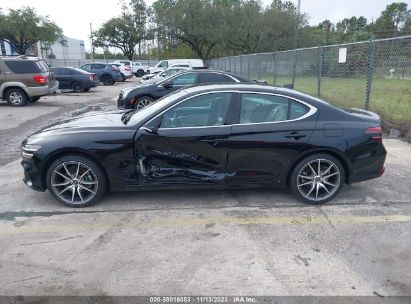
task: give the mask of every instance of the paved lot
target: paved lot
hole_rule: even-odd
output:
[[[241,191],[186,191],[123,193],[109,194],[99,205],[84,209],[68,209],[58,204],[46,193],[33,192],[21,183],[22,172],[16,152],[17,146],[32,130],[68,115],[90,110],[101,110],[113,108],[112,98],[123,84],[113,87],[99,87],[95,93],[78,96],[56,96],[26,108],[23,113],[7,107],[0,107],[0,138],[6,147],[0,153],[4,164],[0,169],[0,294],[7,295],[227,295],[411,295],[411,145],[392,139],[384,140],[388,150],[387,169],[382,178],[345,187],[337,199],[324,206],[308,206],[300,203],[285,191],[265,189]],[[13,116],[12,121],[7,123],[8,114]]]

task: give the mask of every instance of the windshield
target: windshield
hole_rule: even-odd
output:
[[[177,99],[186,94],[186,90],[179,90],[174,93],[166,96],[162,98],[148,106],[140,110],[134,112],[131,116],[127,124],[136,124],[137,122],[145,120],[155,113],[163,108],[165,108],[170,104],[174,102]]]

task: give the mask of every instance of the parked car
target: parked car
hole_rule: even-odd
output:
[[[166,70],[157,74],[149,74],[144,76],[140,81],[140,83],[145,84],[149,84],[158,82],[164,79],[165,78],[180,72],[190,70],[190,68],[180,67],[171,67]]]
[[[134,62],[127,60],[116,60],[118,61],[114,61],[114,63],[119,63],[127,65],[131,67],[132,69],[132,73],[137,77],[142,77],[145,73],[146,75],[147,71],[149,68],[148,66],[144,66],[139,62]]]
[[[147,72],[149,74],[155,74],[165,70],[172,65],[181,64],[188,64],[193,68],[204,67],[204,63],[203,60],[199,59],[170,59],[168,60],[163,60],[157,63],[154,67],[150,67]]]
[[[70,207],[84,207],[95,203],[101,199],[107,191],[153,190],[170,188],[174,189],[219,188],[246,188],[266,186],[280,188],[289,187],[292,193],[306,203],[321,204],[333,199],[344,185],[376,178],[383,174],[386,151],[383,145],[380,119],[376,113],[357,109],[340,109],[314,97],[288,89],[256,84],[237,83],[208,85],[187,88],[171,94],[152,105],[139,111],[120,111],[79,117],[47,128],[23,141],[22,149],[25,184],[34,190],[43,191],[47,189],[56,200]]]
[[[88,91],[92,88],[97,86],[99,82],[97,79],[96,74],[87,72],[83,70],[77,68],[63,67],[57,68],[51,68],[56,78],[59,82],[59,89],[71,89],[75,92],[79,92]]]
[[[50,70],[48,65],[40,58],[36,57],[20,56],[15,57],[13,56],[8,57],[0,56],[0,98],[7,101],[8,104],[15,107],[24,106],[29,102],[36,102],[43,96],[53,94],[58,90],[59,84]]]
[[[119,68],[121,75],[123,83],[124,82],[128,79],[132,78],[133,75],[131,67],[127,65],[119,63],[113,63],[113,66],[117,66],[115,67]]]
[[[122,81],[122,77],[119,69],[111,64],[101,63],[92,63],[88,64],[85,64],[79,68],[88,72],[96,74],[98,80],[104,84],[102,85],[112,85],[116,82]]]
[[[152,103],[156,100],[164,96],[184,87],[198,84],[215,83],[227,83],[250,82],[247,80],[229,73],[211,70],[192,70],[176,74],[156,83],[148,84],[124,89],[120,92],[117,105],[121,109],[140,109]]]

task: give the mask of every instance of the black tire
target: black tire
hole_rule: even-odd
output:
[[[156,100],[148,96],[143,96],[139,98],[138,98],[135,103],[135,109],[141,109],[154,102]]]
[[[83,92],[84,90],[84,88],[81,82],[77,81],[75,81],[74,83],[73,81],[72,88],[73,92],[80,93],[78,92]]]
[[[125,82],[126,80],[126,79],[125,75],[121,73],[122,80],[120,81]]]
[[[8,89],[5,95],[5,98],[7,102],[10,106],[17,107],[21,107],[26,105],[28,101],[28,98],[24,90],[17,88],[10,88],[12,89]]]
[[[345,181],[345,169],[338,159],[328,154],[314,154],[307,157],[300,161],[296,166],[293,171],[289,181],[289,186],[293,194],[306,203],[311,204],[323,204],[333,199],[341,190]]]
[[[34,96],[30,98],[30,102],[32,103],[36,102],[40,100],[41,96]]]
[[[59,202],[69,207],[78,208],[90,206],[98,202],[103,197],[107,190],[107,181],[106,176],[100,166],[90,159],[86,157],[78,155],[66,155],[55,160],[49,167],[46,174],[46,185],[51,195]],[[54,173],[54,170],[64,170],[62,171],[68,178],[63,178],[58,173]],[[61,185],[52,183],[56,178],[60,178]],[[70,188],[61,194],[58,193],[60,190],[73,186],[75,188]],[[79,171],[77,171],[77,163],[81,163]],[[64,164],[71,174],[69,175],[64,167]],[[74,195],[74,201],[70,199]],[[92,184],[95,180],[97,183]],[[75,181],[78,176],[80,178]],[[75,178],[72,177],[76,174]],[[89,188],[88,190],[83,188]],[[79,192],[84,194],[79,194]]]
[[[91,88],[84,88],[85,93],[86,92],[90,91]]]
[[[140,77],[144,76],[145,73],[143,69],[139,69],[138,71],[137,69],[136,76],[136,77]]]
[[[103,84],[103,85],[107,86],[109,85],[113,85],[114,83],[114,81],[112,77],[108,75],[104,76],[103,76],[101,80]]]

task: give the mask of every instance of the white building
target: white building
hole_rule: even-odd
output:
[[[65,60],[85,60],[86,58],[85,48],[84,41],[75,39],[65,36],[64,35],[61,39],[53,44],[49,45],[42,43],[39,44],[41,45],[39,54],[44,58],[60,59]]]
[[[78,40],[64,36],[53,44],[49,44],[41,42],[35,44],[27,51],[27,55],[34,55],[39,56],[45,59],[75,60],[85,60],[86,56],[84,42],[83,40]],[[0,40],[0,55],[19,55],[14,48],[6,42]]]

